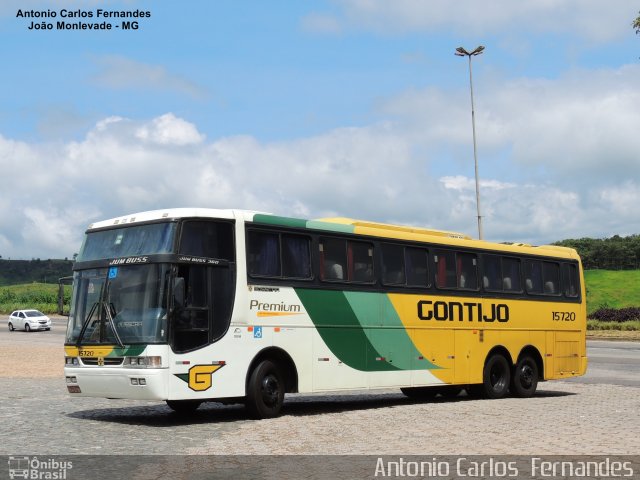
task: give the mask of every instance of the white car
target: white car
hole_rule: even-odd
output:
[[[12,312],[8,320],[8,326],[10,331],[17,329],[23,329],[28,332],[34,330],[51,330],[51,321],[49,317],[37,310],[17,310]]]

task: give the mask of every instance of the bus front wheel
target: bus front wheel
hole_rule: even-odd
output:
[[[278,416],[281,410],[284,401],[285,385],[283,377],[278,365],[269,360],[262,360],[252,372],[247,385],[246,400],[245,404],[247,409],[252,416],[257,419],[272,418]]]
[[[202,402],[198,400],[166,400],[166,404],[175,412],[181,414],[189,414],[195,412],[201,404]]]
[[[511,392],[514,396],[522,398],[527,398],[532,396],[536,390],[539,377],[538,368],[537,364],[534,359],[529,356],[523,356],[517,363],[514,369],[511,381]]]
[[[510,373],[511,369],[509,363],[505,357],[499,354],[497,354],[490,357],[486,363],[483,372],[483,377],[482,392],[485,397],[491,399],[498,399],[504,397],[507,393],[510,383]]]

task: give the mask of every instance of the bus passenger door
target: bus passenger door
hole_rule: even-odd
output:
[[[174,352],[184,352],[193,350],[203,346],[209,342],[209,272],[207,267],[196,265],[179,265],[178,274],[173,287],[174,305],[173,314],[172,337],[171,342]]]

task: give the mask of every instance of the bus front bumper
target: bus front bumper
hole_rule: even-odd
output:
[[[168,369],[164,368],[154,369],[149,368],[141,369],[97,367],[75,367],[65,367],[65,378],[68,391],[72,396],[85,397],[95,397],[119,399],[162,400],[167,399]]]

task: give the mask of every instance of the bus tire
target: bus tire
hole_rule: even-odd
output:
[[[247,386],[246,398],[245,405],[251,416],[257,419],[272,418],[278,416],[284,403],[285,384],[283,376],[277,364],[269,360],[262,360],[251,373]]]
[[[175,412],[181,414],[190,414],[194,412],[198,409],[202,402],[198,400],[166,400],[166,404]]]
[[[412,399],[421,400],[426,400],[435,398],[439,391],[437,387],[405,387],[400,389],[403,394],[408,397]]]
[[[525,355],[519,360],[514,368],[511,380],[511,392],[515,397],[526,398],[533,396],[536,390],[539,377],[538,367],[536,362],[532,357]]]
[[[510,383],[510,376],[511,369],[509,363],[505,357],[499,354],[494,354],[486,361],[483,371],[483,376],[482,393],[485,398],[492,399],[498,399],[504,397],[508,391]]]
[[[457,398],[460,394],[464,388],[454,385],[448,385],[446,386],[438,387],[437,390],[442,397],[446,399],[452,399]]]

